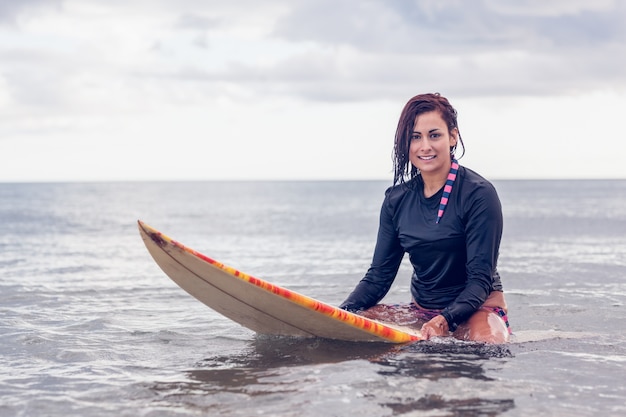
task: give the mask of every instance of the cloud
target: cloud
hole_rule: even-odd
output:
[[[10,0],[0,0],[0,24],[11,25],[16,24],[19,16],[26,14],[44,12],[53,9],[59,9],[63,0],[22,0],[18,1]]]
[[[277,22],[275,35],[292,41],[313,42],[332,48],[343,46],[357,51],[359,56],[350,67],[351,75],[357,80],[364,74],[385,74],[358,84],[359,89],[392,79],[409,87],[417,84],[438,85],[456,95],[471,96],[481,95],[564,94],[588,89],[622,87],[626,84],[626,30],[623,23],[626,18],[626,7],[623,2],[537,1],[501,2],[491,1],[424,1],[416,2],[394,1],[367,1],[358,3],[342,1],[297,2],[289,14]]]
[[[277,22],[275,34],[291,40],[320,42],[331,45],[346,44],[367,51],[419,54],[430,53],[440,54],[471,53],[515,48],[549,50],[571,45],[585,47],[590,45],[597,46],[616,41],[616,37],[623,39],[624,4],[617,2],[523,1],[511,2],[489,1],[437,1],[433,0],[415,1],[367,1],[361,2],[322,0],[318,1],[295,2],[292,11]]]
[[[146,113],[161,106],[204,106],[221,100],[247,102],[276,98],[319,103],[388,101],[401,102],[416,92],[435,91],[455,97],[551,96],[626,89],[625,3],[616,1],[544,0],[496,1],[424,0],[420,1],[382,0],[283,0],[222,2],[193,0],[165,1],[26,0],[0,2],[0,105],[5,123],[14,123],[21,118],[79,117],[94,121],[120,114]],[[45,126],[67,126],[67,122],[50,121]]]
[[[0,153],[0,180],[26,178],[31,180],[157,178],[389,178],[390,143],[402,103],[417,92],[437,91],[449,97],[459,110],[468,150],[465,160],[491,177],[603,176],[624,177],[619,164],[607,164],[603,147],[587,147],[592,137],[611,137],[613,126],[605,121],[617,118],[626,101],[625,38],[626,3],[607,0],[517,0],[415,0],[234,0],[108,0],[0,0]],[[625,153],[621,142],[616,141],[614,154]],[[151,164],[141,167],[144,157]]]
[[[178,18],[176,27],[195,31],[197,36],[188,42],[187,55],[175,64],[142,72],[146,79],[181,81],[181,88],[204,89],[218,95],[271,97],[290,96],[305,100],[334,102],[388,99],[399,100],[416,91],[440,91],[460,97],[560,95],[596,90],[624,89],[626,82],[626,32],[622,23],[626,17],[625,3],[609,1],[522,1],[505,3],[498,1],[378,1],[317,0],[290,2],[264,2],[274,7],[253,10],[250,14],[230,9],[185,11]]]

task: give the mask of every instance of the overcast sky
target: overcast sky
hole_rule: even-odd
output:
[[[460,129],[467,149],[461,163],[492,179],[521,178],[626,178],[626,140],[622,126],[626,105],[626,1],[593,0],[149,0],[0,0],[0,181],[248,179],[392,179],[391,153],[398,116],[407,99],[418,93],[441,92],[458,109]]]

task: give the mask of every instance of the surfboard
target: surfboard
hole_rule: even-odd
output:
[[[138,224],[139,230],[146,247],[154,260],[167,276],[187,292],[210,308],[245,327],[260,334],[323,338],[359,342],[373,342],[406,343],[421,340],[420,331],[374,320],[352,313],[247,274],[217,261],[171,238],[154,228],[139,220]]]

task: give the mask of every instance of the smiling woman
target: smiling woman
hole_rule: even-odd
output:
[[[356,288],[340,306],[346,310],[361,312],[375,318],[378,313],[389,314],[388,306],[376,305],[390,289],[405,253],[409,254],[413,271],[411,283],[412,303],[409,311],[421,325],[423,337],[445,336],[451,333],[459,339],[494,343],[508,342],[510,332],[505,301],[497,265],[503,222],[500,202],[494,187],[477,173],[459,165],[455,157],[457,144],[461,142],[456,111],[445,98],[437,94],[424,94],[413,97],[405,106],[401,114],[395,137],[395,167],[394,186],[388,189],[381,211],[378,238],[371,266]]]

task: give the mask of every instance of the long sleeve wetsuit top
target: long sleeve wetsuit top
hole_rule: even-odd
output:
[[[377,241],[371,265],[364,277],[340,307],[354,311],[368,308],[379,302],[391,287],[405,253],[408,253],[413,269],[411,284],[411,296],[420,306],[429,309],[440,309],[452,329],[469,318],[484,302],[492,290],[503,291],[497,268],[497,260],[503,225],[501,205],[494,186],[474,171],[460,166],[443,218],[436,224],[443,188],[433,196],[426,198],[423,193],[424,185],[420,175],[405,183],[387,189],[381,211]]]

